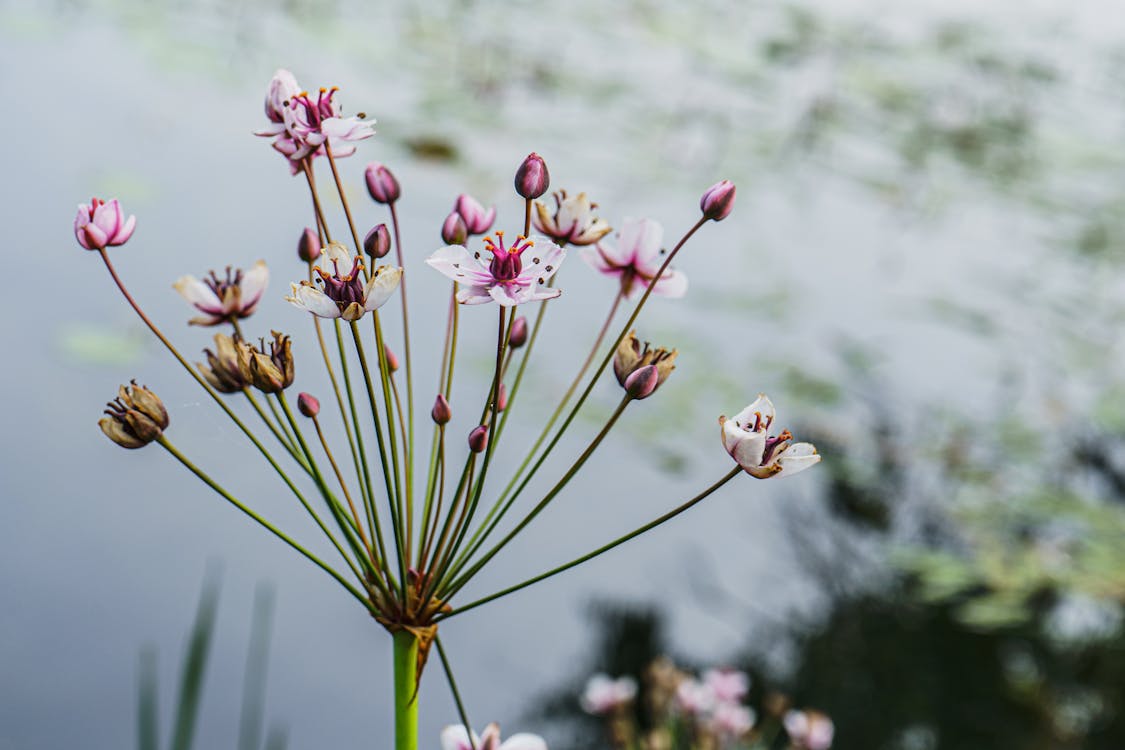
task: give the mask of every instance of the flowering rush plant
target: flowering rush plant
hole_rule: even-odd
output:
[[[325,561],[233,494],[170,441],[168,412],[153,391],[134,383],[123,387],[98,424],[108,438],[128,449],[155,443],[232,505],[326,573],[391,636],[394,650],[395,748],[417,748],[417,685],[428,656],[435,645],[458,706],[462,727],[443,736],[444,747],[536,747],[524,734],[500,744],[497,728],[473,734],[437,631],[444,621],[592,559],[687,510],[742,473],[761,479],[795,474],[820,460],[811,444],[793,442],[788,430],[773,434],[774,408],[763,395],[721,426],[722,444],[736,464],[699,494],[640,528],[557,567],[469,602],[458,596],[470,581],[563,492],[630,407],[658,392],[674,370],[677,350],[643,343],[633,328],[651,296],[680,297],[688,290],[685,276],[671,266],[690,238],[707,223],[725,220],[734,206],[735,186],[723,180],[703,193],[700,218],[665,252],[660,225],[650,219],[626,219],[616,238],[587,195],[559,192],[544,202],[550,183],[546,162],[534,152],[519,165],[513,182],[521,211],[512,230],[494,229],[499,214],[464,194],[435,229],[443,244],[423,258],[403,250],[397,209],[402,187],[388,167],[372,162],[364,172],[370,198],[386,209],[389,220],[361,233],[344,189],[338,162],[375,133],[365,115],[343,116],[334,87],[310,95],[288,71],[279,71],[269,85],[265,102],[266,125],[255,134],[267,138],[310,193],[312,226],[298,230],[297,257],[304,267],[285,295],[294,311],[283,327],[311,327],[328,385],[290,397],[297,369],[289,335],[271,328],[268,340],[243,334],[270,282],[265,261],[201,278],[183,276],[173,286],[193,309],[192,324],[218,329],[199,363],[193,364],[137,303],[111,261],[109,248],[129,242],[137,222],[114,200],[80,206],[74,227],[79,245],[98,254],[120,292],[145,324],[273,469],[339,557]],[[504,441],[549,306],[564,304],[579,284],[560,286],[560,268],[575,245],[590,268],[613,281],[577,293],[609,297],[609,312],[566,391],[530,448]],[[446,317],[440,368],[417,401],[407,289],[409,275],[433,270],[451,281]],[[495,318],[494,368],[484,392],[454,387],[462,321],[476,329]],[[557,456],[558,442],[598,386],[619,388],[620,399],[578,457]],[[500,484],[491,468],[502,451],[523,456],[514,473]],[[550,489],[538,499],[525,496],[529,482],[543,472],[555,478]],[[345,226],[334,226],[323,207],[330,196],[341,204]],[[611,365],[616,386],[603,376]]]

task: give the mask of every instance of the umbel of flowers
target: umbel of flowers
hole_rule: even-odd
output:
[[[338,162],[375,133],[364,115],[344,116],[334,86],[311,95],[283,70],[269,84],[265,105],[267,124],[256,133],[267,138],[311,196],[310,227],[293,227],[299,240],[287,298],[294,314],[276,324],[278,329],[303,329],[315,339],[319,356],[296,367],[289,334],[266,327],[270,339],[246,335],[270,280],[265,261],[200,278],[184,275],[173,285],[197,313],[188,323],[219,329],[194,365],[138,304],[111,261],[109,249],[131,240],[137,222],[114,200],[80,206],[73,230],[81,247],[97,253],[126,302],[272,469],[333,548],[336,559],[323,559],[231,492],[170,441],[168,414],[153,390],[124,386],[100,423],[105,435],[128,449],[156,443],[232,505],[326,573],[393,637],[396,749],[417,748],[417,682],[434,646],[457,701],[462,727],[470,726],[438,634],[439,623],[585,562],[684,512],[742,473],[761,479],[792,475],[820,460],[812,446],[774,428],[774,409],[764,395],[722,425],[722,444],[736,463],[702,491],[649,523],[567,562],[468,602],[461,590],[564,491],[628,410],[668,385],[677,351],[638,340],[634,327],[651,296],[683,297],[687,277],[671,266],[690,238],[707,224],[725,219],[733,208],[736,187],[723,180],[702,194],[699,218],[667,249],[662,228],[652,219],[627,219],[616,237],[586,194],[560,191],[544,202],[551,181],[545,160],[532,153],[515,170],[515,226],[495,227],[500,213],[463,194],[433,230],[444,244],[422,256],[403,249],[397,206],[403,190],[387,166],[373,162],[363,174],[370,196],[386,213],[383,221],[368,228],[349,204]],[[557,405],[531,446],[505,440],[508,420],[519,411],[527,366],[536,351],[555,342],[539,342],[544,316],[577,288],[583,300],[604,292],[609,308],[605,322],[592,337],[565,392],[538,394]],[[421,340],[441,342],[439,371],[418,379],[413,366],[408,279],[428,266],[450,279],[448,299],[426,301],[447,310],[444,335],[429,331]],[[619,399],[577,457],[555,450],[596,388],[619,388]],[[494,328],[492,375],[482,389],[454,382],[460,352],[482,346],[470,333]],[[463,732],[442,738],[446,746],[534,747],[523,739],[499,744],[499,731]],[[560,270],[574,245],[590,268],[614,281],[615,287],[585,280],[576,268],[564,285]],[[542,473],[551,477],[550,490],[535,498],[526,489]],[[494,466],[502,454],[519,468],[501,481]],[[346,220],[337,227],[323,206],[337,200]],[[296,410],[287,391],[298,382],[309,391],[298,394]],[[264,246],[254,251],[278,263],[284,256]]]

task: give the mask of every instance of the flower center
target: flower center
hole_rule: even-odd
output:
[[[486,248],[493,256],[489,269],[495,280],[502,283],[509,283],[515,281],[523,270],[521,256],[523,251],[534,246],[533,242],[522,236],[518,236],[516,242],[509,248],[504,247],[503,232],[497,230],[495,243],[491,237],[484,238]]]
[[[764,466],[769,465],[779,451],[785,447],[792,439],[792,434],[787,430],[783,430],[779,435],[772,437],[767,437],[765,444],[761,465]]]
[[[204,283],[211,289],[220,300],[224,300],[228,290],[239,288],[243,277],[243,273],[241,269],[232,269],[231,265],[225,268],[225,279],[220,279],[213,270],[210,273],[210,278],[204,279]]]
[[[341,274],[337,261],[333,261],[334,274],[329,274],[318,268],[316,270],[320,277],[318,281],[323,284],[325,294],[334,301],[342,310],[352,303],[364,304],[364,286],[360,272],[363,266],[358,256],[354,259],[352,269],[346,274]]]
[[[333,99],[338,87],[333,87],[329,89],[321,88],[315,102],[310,96],[308,92],[302,92],[288,101],[288,105],[296,112],[299,108],[303,110],[306,124],[313,129],[317,129],[323,120],[337,116],[337,111]]]

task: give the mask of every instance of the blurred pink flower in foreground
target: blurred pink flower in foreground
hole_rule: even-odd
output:
[[[748,676],[743,672],[732,669],[708,669],[703,674],[703,682],[712,692],[717,700],[721,702],[738,703],[744,699],[749,691],[750,681]]]
[[[565,250],[545,237],[518,238],[509,248],[505,246],[502,232],[496,232],[496,243],[489,237],[485,238],[485,249],[491,253],[492,259],[487,262],[481,258],[481,252],[472,252],[462,245],[450,245],[438,250],[426,260],[427,264],[463,286],[457,293],[456,298],[459,303],[473,305],[495,301],[504,307],[557,297],[562,290],[545,286],[545,280],[554,273],[565,258]]]
[[[733,418],[719,417],[723,445],[728,452],[746,472],[759,479],[764,479],[779,475],[791,475],[815,465],[821,458],[812,443],[792,443],[792,435],[787,429],[775,436],[766,436],[774,420],[775,412],[772,403],[764,394],[759,394],[759,398]]]
[[[821,712],[813,710],[791,710],[784,715],[784,725],[787,733],[794,746],[803,750],[827,750],[831,747],[834,737],[834,725],[830,717]]]
[[[108,246],[119,246],[128,241],[134,231],[136,222],[135,216],[129,216],[126,221],[118,200],[113,198],[108,203],[95,197],[90,204],[80,204],[74,224],[74,229],[77,240],[82,247],[89,250],[101,250]]]
[[[220,279],[212,270],[209,277],[201,280],[191,275],[184,275],[172,285],[181,296],[204,315],[189,320],[192,325],[213,326],[228,321],[249,317],[255,310],[268,284],[269,273],[264,260],[258,260],[250,271],[245,273],[240,269],[226,268],[226,278]]]
[[[622,706],[626,705],[635,698],[637,691],[637,684],[633,678],[626,676],[615,679],[603,673],[599,673],[592,676],[588,681],[580,701],[582,707],[587,713],[598,715],[609,713]]]
[[[604,242],[581,248],[580,253],[584,261],[596,270],[619,279],[622,292],[628,300],[652,284],[654,294],[675,298],[682,297],[687,291],[687,278],[680,272],[669,268],[653,283],[663,262],[663,252],[662,248],[663,228],[659,223],[649,219],[632,219],[626,218],[617,236],[617,248]]]
[[[520,733],[512,736],[507,740],[501,743],[499,726],[494,723],[488,725],[480,737],[473,733],[471,742],[469,733],[463,725],[454,725],[448,726],[442,731],[441,738],[442,750],[470,750],[474,747],[478,750],[547,750],[547,746],[544,740],[537,735],[526,733]]]

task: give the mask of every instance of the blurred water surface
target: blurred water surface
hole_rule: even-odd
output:
[[[93,422],[119,382],[135,376],[159,391],[172,412],[171,437],[206,469],[285,527],[316,537],[278,483],[135,320],[95,258],[73,244],[73,205],[92,194],[119,196],[139,221],[136,237],[113,255],[142,304],[189,354],[210,343],[169,285],[179,275],[267,258],[274,281],[250,328],[258,335],[275,326],[296,333],[301,389],[316,390],[315,357],[307,320],[280,298],[298,272],[294,239],[311,218],[305,191],[263,139],[254,139],[265,81],[282,65],[308,86],[339,84],[345,108],[374,116],[380,134],[342,165],[364,228],[386,218],[362,196],[362,164],[385,161],[400,177],[418,373],[435,371],[446,283],[420,263],[438,244],[438,226],[461,190],[498,205],[508,227],[521,220],[509,183],[516,164],[533,149],[549,160],[554,187],[589,191],[612,224],[637,214],[661,219],[671,240],[696,220],[698,193],[723,176],[739,184],[739,206],[729,221],[705,229],[681,257],[692,288],[684,302],[654,301],[640,333],[682,350],[674,380],[636,413],[568,494],[466,592],[483,594],[564,560],[657,514],[728,469],[713,424],[765,389],[779,402],[782,422],[806,426],[841,451],[826,458],[861,474],[879,469],[864,457],[879,414],[893,414],[895,450],[920,473],[896,502],[894,538],[915,539],[946,495],[928,491],[936,456],[952,446],[992,462],[997,485],[1021,487],[1080,425],[1120,431],[1122,289],[1125,23],[1110,3],[796,3],[578,3],[561,12],[530,3],[186,2],[161,6],[120,2],[0,3],[0,84],[20,109],[4,121],[9,185],[3,208],[17,281],[9,285],[3,335],[10,362],[0,373],[7,399],[0,480],[6,518],[0,526],[0,748],[121,747],[131,744],[137,650],[146,641],[177,655],[206,560],[222,558],[228,574],[198,746],[232,743],[252,590],[258,580],[278,589],[269,714],[289,719],[291,747],[343,747],[382,742],[390,722],[388,639],[323,577],[248,523],[157,451],[123,452],[99,436]],[[852,534],[858,570],[872,570],[885,548],[841,528],[820,498],[826,479],[807,476],[789,483],[739,483],[686,518],[589,566],[449,623],[443,633],[476,721],[511,720],[587,647],[582,606],[592,595],[669,607],[674,637],[699,658],[722,658],[757,631],[826,601],[793,534],[794,520],[828,553],[833,535]],[[565,290],[532,373],[542,402],[530,398],[512,444],[531,438],[588,346],[614,291],[573,257],[558,280]],[[485,387],[492,316],[468,310],[463,388]],[[432,738],[455,714],[436,668],[430,670],[422,702],[423,734]],[[591,415],[559,453],[575,456],[599,417]],[[736,591],[735,605],[719,606],[706,593]],[[431,397],[423,374],[419,404]]]

